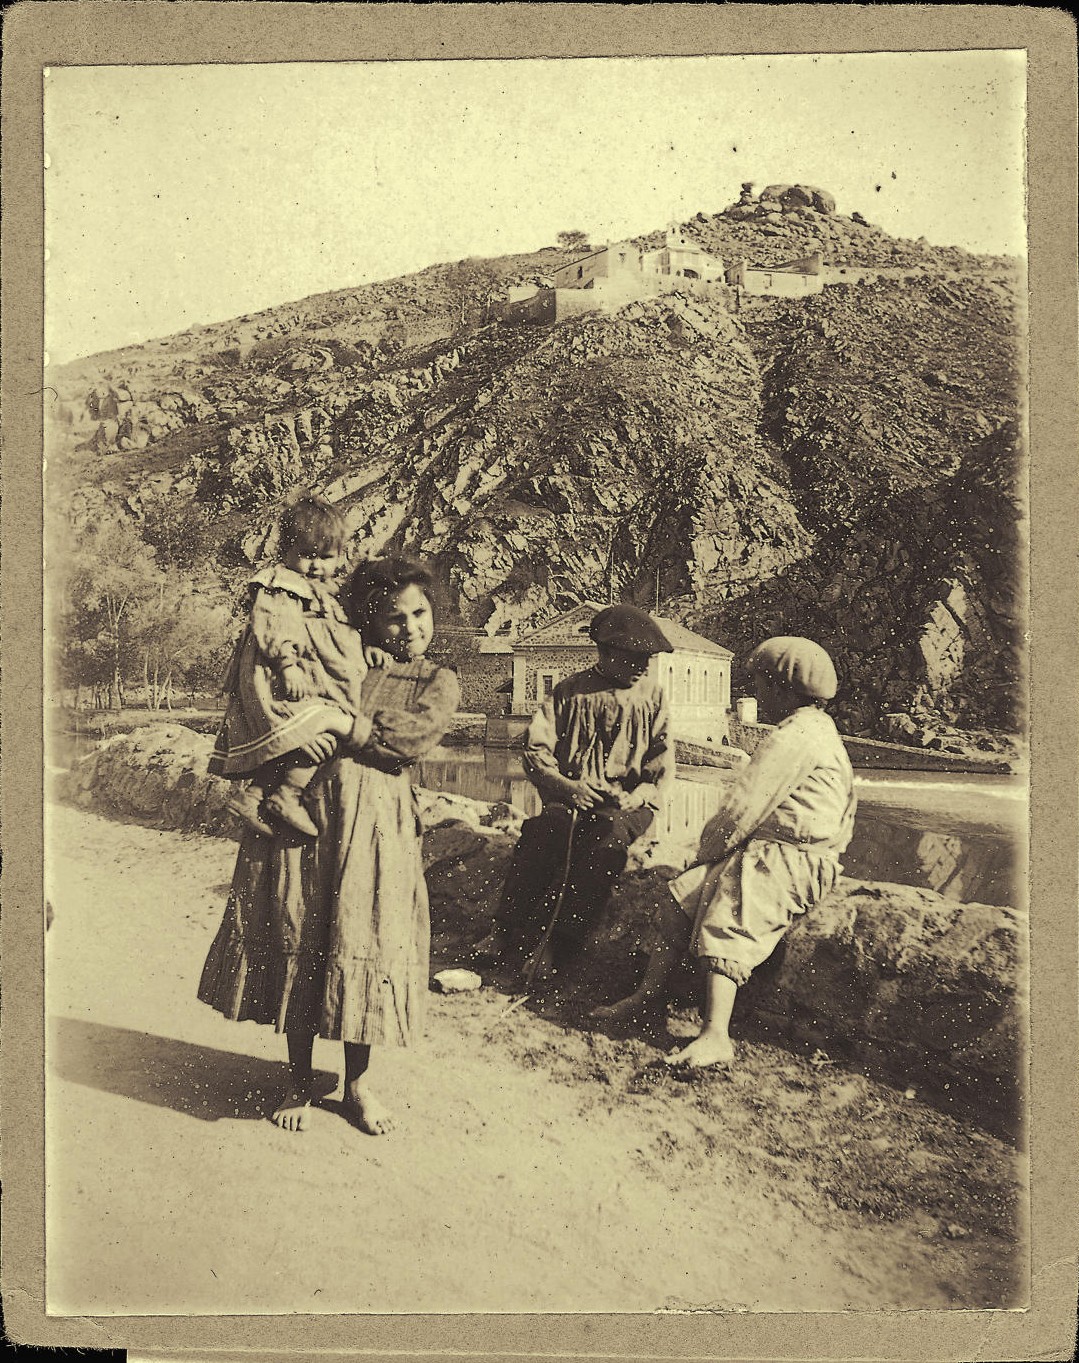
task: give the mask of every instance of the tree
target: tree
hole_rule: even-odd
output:
[[[557,244],[562,249],[576,251],[587,251],[591,249],[589,236],[586,232],[579,230],[567,230],[557,233]]]
[[[183,575],[171,574],[160,581],[156,598],[144,602],[135,626],[143,659],[143,673],[148,706],[153,709],[172,708],[174,682],[183,680],[217,689],[231,643],[232,626],[229,609],[224,602],[196,589],[190,579]]]
[[[195,569],[212,562],[218,546],[213,527],[206,509],[198,502],[181,499],[173,492],[146,501],[143,511],[142,536],[154,549],[157,563],[164,568]]]
[[[499,292],[500,277],[491,265],[482,259],[465,259],[447,268],[445,278],[450,307],[455,321],[455,334],[465,333],[489,321],[491,305]]]
[[[77,541],[73,552],[54,562],[53,587],[59,589],[58,611],[61,640],[61,668],[69,682],[107,688],[109,708],[121,709],[125,701],[124,678],[132,663],[132,646],[139,633],[138,617],[142,607],[158,593],[164,576],[156,563],[153,549],[142,540],[134,526],[128,521],[106,520],[88,527]]]

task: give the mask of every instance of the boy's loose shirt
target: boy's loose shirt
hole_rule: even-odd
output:
[[[784,842],[838,859],[851,840],[856,806],[850,760],[832,718],[815,707],[804,707],[783,720],[766,737],[726,792],[720,811],[704,827],[694,865],[720,861],[748,838]]]
[[[583,780],[612,794],[610,809],[642,807],[658,816],[675,780],[675,760],[669,729],[669,706],[662,686],[645,676],[626,688],[618,688],[594,666],[557,684],[529,725],[522,762],[526,774],[537,787],[545,804],[557,802],[560,780]],[[620,796],[632,796],[631,802],[622,804]]]
[[[507,939],[525,951],[537,938],[564,875],[564,894],[553,942],[574,950],[594,927],[625,867],[629,849],[653,827],[675,776],[667,700],[660,686],[644,676],[625,687],[617,686],[595,666],[559,682],[531,721],[522,762],[526,773],[539,790],[544,806],[542,813],[525,823],[506,882],[498,916]],[[602,805],[573,813],[569,825],[565,819],[568,782],[585,781],[609,796]]]

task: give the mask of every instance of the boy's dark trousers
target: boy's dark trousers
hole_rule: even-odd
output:
[[[579,812],[572,828],[572,847],[565,892],[551,942],[556,958],[563,960],[574,954],[596,924],[626,866],[629,846],[647,830],[654,817],[652,809],[640,808],[629,810],[592,810]],[[505,883],[497,918],[499,930],[510,956],[524,957],[536,947],[553,912],[561,885],[571,824],[571,811],[554,803],[524,824]]]

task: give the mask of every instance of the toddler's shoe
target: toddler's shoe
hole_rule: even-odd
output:
[[[317,838],[319,830],[303,806],[296,792],[286,787],[282,787],[266,797],[262,807],[270,814],[294,830],[312,838]]]
[[[226,807],[230,813],[248,827],[264,835],[273,836],[275,830],[261,816],[262,793],[260,789],[250,787],[231,796]]]

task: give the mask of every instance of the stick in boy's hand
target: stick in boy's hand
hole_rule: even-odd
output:
[[[609,793],[587,780],[580,779],[575,781],[567,781],[567,798],[571,808],[581,811],[600,807],[608,801]]]

